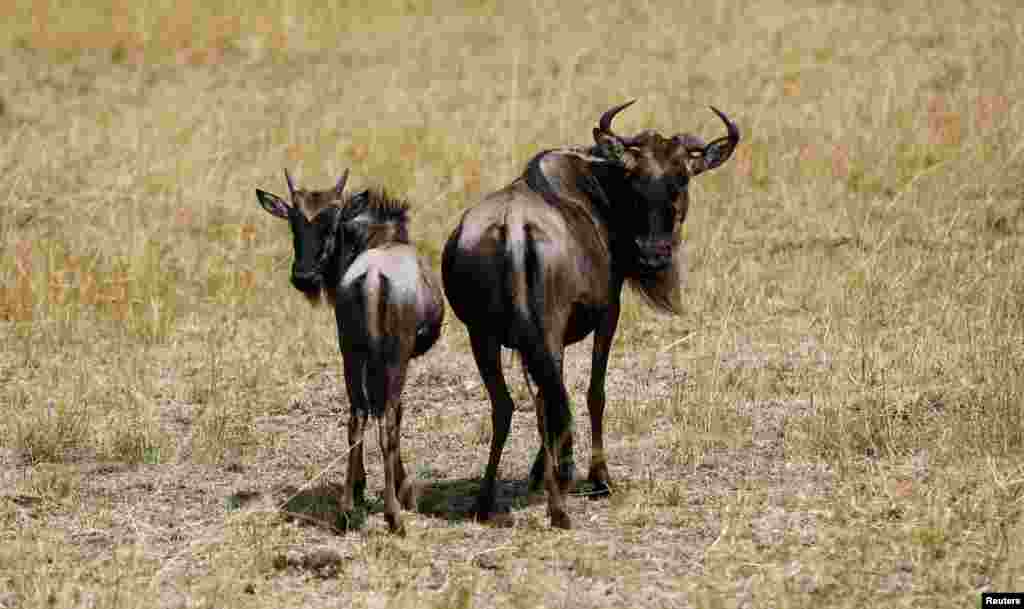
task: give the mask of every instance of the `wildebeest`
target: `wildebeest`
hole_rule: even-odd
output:
[[[284,170],[292,205],[273,194],[257,189],[258,201],[272,215],[290,221],[294,242],[294,259],[290,282],[312,302],[318,302],[322,291],[334,307],[347,391],[351,408],[349,427],[349,463],[341,510],[351,512],[355,502],[362,502],[366,484],[362,441],[368,414],[376,417],[385,470],[384,513],[393,532],[404,532],[398,503],[411,510],[414,499],[412,485],[406,474],[400,453],[401,395],[409,361],[427,352],[439,337],[444,314],[444,303],[439,282],[427,263],[408,242],[408,203],[390,197],[382,190],[367,190],[349,197],[344,194],[348,170],[333,188],[319,191],[295,188],[288,170]]]
[[[740,138],[738,127],[722,113],[711,107],[726,125],[727,135],[708,143],[689,133],[666,138],[650,129],[631,137],[615,135],[611,128],[612,119],[632,101],[605,111],[593,133],[595,146],[547,150],[531,158],[522,176],[466,211],[445,245],[442,261],[443,286],[453,312],[468,328],[474,358],[491,400],[493,433],[488,464],[476,507],[479,520],[494,517],[495,481],[514,406],[504,379],[500,354],[502,346],[517,350],[538,391],[536,403],[541,446],[531,469],[530,482],[534,489],[543,481],[547,489],[551,525],[570,529],[571,521],[564,507],[564,496],[575,475],[572,440],[572,416],[562,376],[563,349],[595,332],[588,400],[593,445],[589,477],[597,494],[609,493],[609,475],[604,454],[602,421],[605,404],[605,380],[608,357],[619,317],[622,286],[628,282],[657,310],[680,313],[681,255],[681,227],[688,209],[689,178],[721,165],[730,157]]]

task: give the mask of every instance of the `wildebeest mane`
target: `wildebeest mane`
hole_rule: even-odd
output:
[[[546,150],[534,156],[527,164],[527,167],[524,173],[523,178],[530,189],[538,194],[548,203],[559,209],[562,205],[562,200],[558,193],[555,185],[544,172],[540,164],[542,159],[550,153],[555,152],[555,150]]]
[[[601,181],[609,181],[622,178],[624,172],[616,163],[609,161],[604,157],[592,155],[592,150],[587,148],[563,148],[543,151],[531,159],[524,174],[525,181],[530,188],[555,207],[561,208],[565,206],[566,193],[561,179],[557,177],[553,180],[544,170],[541,163],[548,155],[558,155],[562,162],[571,164],[572,185],[593,204],[597,212],[605,216],[612,212],[612,204]]]
[[[603,147],[595,146],[587,148],[552,149],[541,152],[528,163],[524,176],[527,186],[555,208],[562,210],[567,220],[573,223],[576,218],[589,220],[591,224],[603,224],[614,240],[616,236],[630,242],[635,235],[615,235],[614,218],[616,214],[616,199],[627,194],[616,192],[613,182],[624,179],[624,173]],[[685,270],[681,241],[681,225],[676,225],[673,234],[673,256],[669,266],[656,273],[636,274],[626,272],[627,283],[653,309],[672,314],[681,314],[681,286]],[[550,176],[544,170],[542,163],[546,155],[560,154],[562,162],[573,163],[570,172],[574,180],[571,186],[564,184],[560,176]],[[583,210],[574,200],[580,195],[585,196],[591,204],[590,210]],[[632,260],[620,261],[627,269],[633,265]],[[567,186],[576,192],[567,192]]]
[[[347,198],[341,206],[342,221],[348,221],[368,211],[374,222],[383,223],[393,223],[406,224],[408,220],[409,203],[403,199],[392,196],[383,187],[365,190]]]
[[[409,243],[408,230],[408,217],[409,205],[407,201],[390,195],[381,187],[380,189],[367,189],[346,199],[340,209],[341,223],[347,223],[361,216],[369,216],[357,240],[361,247],[380,245],[388,242]]]

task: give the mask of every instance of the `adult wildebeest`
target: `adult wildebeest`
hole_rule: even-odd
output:
[[[444,288],[452,309],[468,328],[474,357],[491,400],[493,432],[489,460],[476,507],[478,518],[485,520],[493,516],[495,481],[514,406],[502,375],[501,346],[516,349],[538,389],[537,412],[541,446],[531,470],[531,487],[546,484],[552,525],[568,529],[572,524],[564,508],[564,496],[575,473],[572,442],[572,416],[562,376],[563,349],[595,332],[588,400],[593,446],[589,476],[597,493],[608,494],[609,477],[603,449],[604,385],[609,352],[618,321],[622,286],[627,280],[657,309],[678,314],[682,264],[680,248],[681,226],[687,212],[689,178],[719,166],[730,157],[740,138],[738,127],[714,107],[729,134],[708,144],[690,133],[666,138],[651,130],[629,137],[611,132],[612,118],[632,101],[606,111],[593,131],[594,147],[547,150],[532,158],[520,178],[466,211],[444,248],[442,263]],[[560,456],[556,473],[554,455]]]
[[[293,234],[295,259],[291,271],[291,283],[315,304],[323,292],[334,307],[351,413],[349,424],[349,464],[341,508],[348,513],[356,501],[362,502],[366,484],[362,442],[368,413],[376,417],[385,470],[384,512],[392,532],[404,533],[397,500],[407,509],[413,508],[413,490],[400,456],[401,394],[409,361],[429,351],[439,336],[444,314],[443,297],[437,280],[426,262],[409,243],[406,202],[390,198],[384,191],[368,190],[349,197],[343,193],[348,173],[347,169],[334,188],[320,191],[297,189],[285,169],[292,206],[271,193],[256,189],[259,202],[271,215],[289,220]]]

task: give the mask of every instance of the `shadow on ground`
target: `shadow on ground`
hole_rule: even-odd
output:
[[[383,503],[379,496],[366,496],[366,502],[347,514],[340,510],[338,501],[342,491],[342,485],[329,484],[306,489],[285,488],[281,490],[282,516],[287,519],[295,519],[340,534],[363,527],[369,515],[383,512]],[[416,492],[418,513],[455,522],[471,519],[481,482],[480,477],[454,480],[419,481]],[[496,511],[507,513],[524,507],[534,502],[543,500],[543,494],[529,494],[527,479],[499,481],[497,485]]]
[[[418,491],[417,510],[422,514],[438,517],[454,522],[474,518],[473,512],[482,481],[479,477],[462,479],[421,482]],[[529,492],[527,479],[520,480],[502,480],[497,482],[495,511],[500,512],[510,512],[525,507],[531,503],[542,499],[543,495]]]
[[[379,496],[367,497],[366,502],[347,514],[339,510],[338,499],[342,491],[342,485],[331,484],[298,491],[294,488],[286,488],[281,491],[281,500],[287,498],[281,510],[283,518],[294,519],[340,534],[363,527],[369,515],[383,512],[383,503]],[[450,522],[458,522],[474,518],[474,509],[481,483],[481,478],[464,478],[451,480],[419,481],[416,493],[418,513],[444,519]],[[544,490],[530,492],[527,479],[497,481],[495,509],[497,513],[510,513],[545,501]],[[572,493],[586,495],[592,491],[591,484],[586,481],[577,481]]]
[[[357,506],[349,513],[341,511],[339,504],[343,486],[335,484],[328,484],[301,490],[287,487],[281,490],[282,499],[288,498],[281,508],[282,516],[286,519],[294,519],[341,534],[351,530],[362,528],[369,514],[383,511],[383,504],[375,498]]]
[[[420,513],[446,519],[450,521],[458,521],[472,518],[476,500],[480,489],[481,479],[442,480],[423,484],[419,490],[417,506]],[[503,480],[497,482],[495,511],[499,513],[509,513],[546,501],[545,491],[541,489],[531,492],[526,478],[519,480]],[[605,496],[595,490],[591,482],[584,480],[576,480],[570,493],[579,496],[590,496],[595,499]]]

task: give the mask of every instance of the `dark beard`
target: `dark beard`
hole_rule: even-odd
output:
[[[317,289],[309,291],[302,291],[303,296],[307,299],[311,306],[318,307],[321,303],[321,297],[322,289],[318,287]]]

